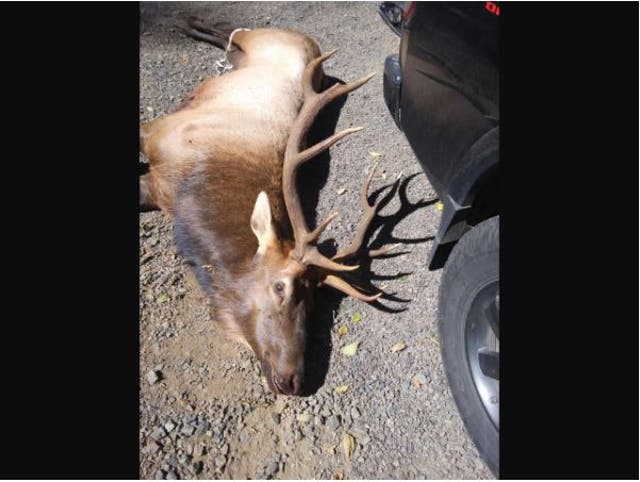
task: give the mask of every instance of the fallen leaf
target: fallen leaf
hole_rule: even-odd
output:
[[[374,151],[369,151],[369,155],[372,157],[377,158],[382,156],[383,155],[379,153]]]
[[[438,340],[434,335],[428,334],[427,337],[429,340],[437,346],[440,347],[440,344]]]
[[[156,301],[158,302],[156,303],[164,303],[168,301],[169,301],[169,297],[165,294],[163,294],[159,296]]]
[[[399,277],[399,280],[404,281],[406,281],[408,279],[408,275],[403,275]]]
[[[344,475],[342,470],[337,470],[333,475],[333,480],[343,480]]]
[[[436,205],[436,210],[438,211],[442,211],[444,207],[443,203],[439,202]]]
[[[340,325],[338,329],[338,334],[341,336],[346,335],[348,332],[348,328],[344,325]]]
[[[362,317],[362,315],[358,312],[356,312],[351,315],[352,321],[356,322],[356,323],[361,321]]]
[[[391,349],[391,352],[398,352],[403,350],[407,348],[406,344],[402,342],[400,342],[395,344],[394,344]]]
[[[340,385],[335,387],[334,392],[335,393],[341,394],[346,392],[348,389],[348,385]]]
[[[342,347],[340,351],[343,355],[348,356],[350,357],[355,355],[356,354],[359,343],[360,342],[353,342]]]
[[[337,194],[340,195],[344,194],[346,192],[346,188],[341,188],[337,190]]]
[[[353,453],[355,449],[355,438],[348,433],[346,431],[343,435],[342,443],[343,453],[347,462],[351,460]]]
[[[214,271],[213,270],[213,266],[208,264],[204,264],[206,265],[202,265],[202,268],[210,272]]]

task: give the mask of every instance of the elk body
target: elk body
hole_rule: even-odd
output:
[[[178,250],[194,271],[200,285],[211,301],[212,318],[234,337],[248,344],[261,362],[263,372],[271,389],[276,393],[300,394],[304,375],[303,363],[306,340],[306,319],[313,307],[313,293],[320,285],[329,285],[363,301],[374,301],[381,293],[368,296],[358,291],[340,277],[340,273],[358,268],[340,263],[357,253],[376,208],[367,203],[368,180],[363,187],[365,216],[351,245],[330,259],[320,254],[314,244],[335,214],[310,231],[305,221],[296,187],[296,171],[298,166],[356,129],[347,129],[316,145],[303,150],[305,135],[321,108],[338,96],[354,90],[369,80],[370,76],[347,85],[335,84],[325,91],[317,92],[323,81],[322,62],[332,54],[321,55],[318,45],[309,37],[293,31],[259,29],[234,31],[229,40],[229,57],[235,68],[231,72],[204,82],[172,113],[141,125],[141,150],[149,160],[149,172],[140,177],[141,207],[163,210],[174,217],[174,240]]]

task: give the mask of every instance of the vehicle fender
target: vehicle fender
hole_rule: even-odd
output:
[[[428,266],[429,270],[435,270],[443,267],[457,241],[472,227],[467,222],[474,207],[475,196],[478,188],[490,173],[495,173],[499,162],[499,126],[496,126],[478,139],[465,154],[461,169],[453,176],[446,194],[441,200],[442,206],[442,215],[438,231],[435,237],[433,246],[429,255]]]

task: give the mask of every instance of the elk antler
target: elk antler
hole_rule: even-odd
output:
[[[296,185],[298,167],[349,134],[359,131],[362,127],[345,129],[318,143],[301,151],[300,147],[303,139],[321,109],[337,97],[355,90],[372,78],[373,74],[351,83],[344,85],[337,83],[319,94],[313,89],[312,80],[317,68],[338,50],[333,50],[309,62],[303,74],[302,83],[304,102],[292,129],[286,147],[283,170],[283,196],[292,227],[296,246],[290,255],[305,266],[313,265],[328,271],[338,272],[353,271],[359,267],[341,264],[336,261],[357,252],[364,238],[365,231],[374,215],[377,205],[370,208],[372,212],[365,210],[365,219],[360,228],[356,237],[344,254],[340,253],[332,259],[324,256],[317,250],[315,243],[331,221],[339,213],[333,212],[312,231],[309,231],[303,212]],[[371,296],[362,294],[342,279],[333,274],[327,274],[322,283],[333,287],[349,295],[365,301],[372,301],[380,297],[382,293]],[[369,208],[366,198],[366,191],[373,175],[373,171],[363,189],[365,202]]]

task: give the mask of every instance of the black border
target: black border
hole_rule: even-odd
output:
[[[545,2],[541,3],[503,2],[501,6],[501,158],[503,200],[501,210],[501,478],[638,479],[638,468],[638,3],[594,2]]]
[[[138,368],[139,364],[138,311],[138,227],[137,196],[139,5],[135,3],[85,3],[27,2],[0,4],[1,14],[3,146],[2,160],[3,290],[4,311],[0,339],[0,417],[3,443],[0,466],[0,476],[9,478],[138,479]]]
[[[502,355],[501,474],[503,478],[638,478],[638,257],[638,41],[638,3],[503,3],[501,7],[502,204],[501,223]],[[0,33],[3,49],[2,90],[3,124],[2,203],[4,302],[0,357],[3,448],[0,476],[11,478],[138,478],[138,241],[137,182],[139,5],[133,3],[3,3],[0,8],[4,22]]]

